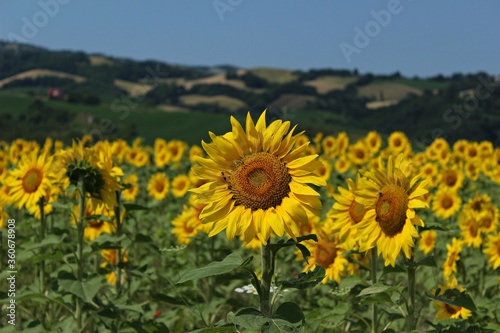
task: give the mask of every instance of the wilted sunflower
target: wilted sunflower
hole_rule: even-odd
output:
[[[386,265],[395,266],[396,258],[402,250],[407,258],[412,257],[412,247],[414,247],[414,238],[420,237],[415,226],[424,226],[423,222],[415,212],[415,208],[422,208],[427,207],[424,196],[427,192],[428,179],[421,181],[419,175],[415,176],[411,175],[411,164],[401,154],[394,160],[390,155],[385,170],[378,169],[362,174],[367,178],[361,178],[357,190],[353,191],[356,196],[356,202],[363,204],[367,211],[362,221],[356,224],[357,232],[355,237],[360,240],[360,251],[366,251],[376,246],[378,254],[382,254]]]
[[[10,171],[5,183],[9,188],[9,202],[14,203],[15,207],[20,208],[25,207],[32,211],[35,209],[40,198],[45,197],[51,186],[55,178],[52,168],[52,158],[42,153],[39,157],[36,152],[32,152],[21,159],[16,169]]]
[[[310,211],[314,215],[318,215],[321,209],[321,203],[318,197],[319,193],[309,187],[307,183],[322,186],[326,185],[325,180],[313,172],[321,165],[316,159],[317,155],[308,155],[300,157],[308,147],[307,142],[292,150],[296,143],[297,135],[293,135],[294,128],[289,132],[290,122],[277,120],[266,126],[266,112],[264,111],[255,125],[249,113],[246,119],[246,132],[235,118],[231,117],[232,131],[220,137],[210,132],[212,143],[201,142],[209,158],[197,157],[196,161],[202,165],[193,167],[197,175],[208,182],[200,187],[192,190],[199,201],[208,204],[199,216],[204,223],[215,222],[209,236],[213,236],[225,229],[228,240],[240,235],[245,235],[245,240],[250,241],[257,235],[263,244],[267,244],[272,232],[281,237],[285,232],[294,239],[299,233],[298,223],[307,223],[308,217],[306,211]]]

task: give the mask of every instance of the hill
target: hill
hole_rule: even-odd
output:
[[[147,140],[153,140],[155,136],[183,139],[191,143],[197,143],[207,136],[207,131],[224,130],[229,113],[241,119],[247,111],[258,113],[266,107],[276,115],[284,115],[299,122],[312,136],[317,131],[332,133],[347,130],[354,136],[375,129],[385,135],[396,130],[404,131],[415,142],[426,141],[440,133],[452,142],[460,138],[475,140],[489,140],[500,146],[500,116],[497,116],[500,105],[498,81],[486,73],[456,74],[449,77],[407,78],[396,72],[390,75],[379,75],[339,69],[316,69],[301,71],[265,67],[244,69],[228,65],[213,67],[175,65],[152,60],[140,61],[74,51],[53,51],[31,45],[0,42],[0,125],[13,131],[0,133],[0,140],[8,139],[15,130],[19,136],[41,138],[48,134],[68,140],[84,131],[98,133],[102,138],[142,136]],[[103,131],[98,128],[105,118],[113,123],[113,130]],[[63,91],[58,97],[47,92],[51,87]],[[33,130],[21,133],[24,125]],[[36,126],[37,120],[42,126]]]

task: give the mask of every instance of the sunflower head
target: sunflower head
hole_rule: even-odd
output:
[[[231,117],[232,131],[220,137],[210,133],[212,143],[201,142],[209,158],[198,157],[194,159],[201,165],[193,167],[195,175],[207,183],[192,190],[196,195],[199,202],[207,204],[200,215],[204,223],[214,222],[213,228],[209,235],[211,236],[225,229],[229,239],[243,234],[248,243],[257,235],[264,245],[273,232],[281,237],[285,231],[294,239],[299,233],[298,222],[306,223],[308,218],[307,213],[318,214],[321,208],[321,204],[318,198],[319,194],[306,184],[310,183],[322,186],[326,185],[326,181],[314,172],[322,165],[315,159],[318,155],[307,155],[308,141],[297,143],[306,137],[300,134],[293,135],[294,128],[289,133],[290,123],[277,120],[267,126],[264,111],[255,125],[249,113],[246,120],[246,131],[235,118]]]

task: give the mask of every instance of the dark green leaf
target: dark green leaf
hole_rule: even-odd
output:
[[[350,289],[356,286],[357,285],[362,285],[366,284],[362,281],[360,277],[356,275],[351,275],[344,278],[342,278],[340,283],[339,286],[340,289],[346,288]]]
[[[99,215],[90,215],[85,217],[85,221],[104,221],[111,222],[113,219],[107,216],[101,214]]]
[[[397,287],[385,285],[379,282],[369,287],[363,289],[358,295],[358,297],[361,296],[375,294],[381,293],[383,292],[396,290],[398,289]]]
[[[311,255],[310,251],[307,248],[307,247],[302,244],[296,243],[298,244],[295,244],[297,248],[301,251],[303,257],[306,263],[308,264],[308,257],[312,256]]]
[[[391,298],[388,293],[383,292],[379,292],[381,293],[372,294],[368,296],[363,298],[360,303],[360,304],[364,305],[368,304],[377,303],[387,302],[392,304],[392,302]]]
[[[27,246],[22,250],[28,250],[26,251],[32,250],[46,246],[51,245],[58,244],[62,242],[65,237],[65,234],[61,237],[55,236],[57,235],[50,235],[46,236],[41,242],[33,244]]]
[[[262,326],[271,321],[271,318],[265,316],[263,313],[256,309],[252,308],[245,308],[240,310],[231,318],[233,324],[240,326],[247,329],[260,329]]]
[[[325,275],[325,269],[317,264],[313,271],[309,271],[305,273],[300,273],[297,278],[292,278],[287,281],[282,281],[282,288],[288,288],[305,289],[314,286],[319,283],[324,279]]]
[[[150,209],[146,207],[141,205],[135,204],[123,204],[123,206],[126,210],[128,212],[140,210],[147,210]]]
[[[235,253],[232,253],[221,261],[213,262],[204,267],[192,270],[187,272],[182,275],[177,284],[196,279],[217,275],[228,273],[248,263],[248,258],[244,261],[241,256]]]
[[[62,288],[71,293],[79,297],[88,303],[92,301],[93,297],[95,296],[102,285],[101,277],[97,277],[87,281],[81,282],[74,280],[59,280],[59,284]]]
[[[444,291],[443,295],[434,295],[427,294],[428,298],[448,304],[465,308],[467,309],[476,311],[477,309],[473,301],[470,296],[465,291],[461,292],[455,288],[453,289],[448,289]]]
[[[416,261],[415,266],[424,266],[433,267],[437,267],[437,266],[434,255],[430,255],[423,258],[417,262]]]
[[[291,323],[304,323],[305,319],[304,315],[301,309],[297,304],[290,302],[285,302],[280,305],[272,315],[273,318],[280,318],[285,320]]]

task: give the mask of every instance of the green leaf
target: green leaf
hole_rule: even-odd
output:
[[[427,294],[428,298],[448,304],[465,308],[470,310],[477,311],[477,309],[471,297],[467,293],[466,291],[461,292],[455,288],[453,289],[449,289],[445,290],[443,294],[438,296],[439,295],[434,295]]]
[[[46,236],[45,239],[38,243],[28,245],[22,249],[28,251],[51,245],[58,244],[62,242],[64,240],[65,236],[59,237],[55,235],[49,234],[51,235]]]
[[[402,266],[397,264],[394,267],[390,266],[384,266],[383,271],[383,275],[390,273],[406,273],[406,269]]]
[[[50,205],[52,205],[54,209],[68,210],[72,210],[72,205],[71,203],[67,203],[63,204],[58,202],[51,202]]]
[[[240,326],[247,329],[259,329],[267,323],[271,322],[271,318],[268,317],[258,310],[254,308],[245,308],[238,311],[231,319],[233,324]]]
[[[397,290],[397,287],[396,287],[385,285],[379,282],[369,287],[363,289],[357,296],[360,297],[360,296],[376,294],[385,292],[390,291]]]
[[[100,234],[92,243],[92,247],[95,249],[118,249],[122,248],[121,243],[126,237],[125,235],[118,236],[105,233]]]
[[[81,282],[74,280],[59,280],[59,284],[62,288],[71,293],[84,300],[85,302],[90,303],[101,287],[102,286],[102,282],[100,277],[96,277],[87,281]]]
[[[140,210],[148,210],[150,209],[146,207],[141,205],[135,204],[123,204],[123,206],[126,210],[128,212]]]
[[[226,326],[217,327],[203,328],[188,332],[190,333],[236,333],[238,332],[234,326],[235,325],[224,325]]]
[[[253,258],[253,257],[248,258],[244,261],[241,256],[235,253],[232,253],[221,261],[213,262],[204,267],[192,270],[185,273],[181,277],[177,283],[178,284],[196,279],[217,275],[228,273],[240,267],[248,264]]]
[[[415,263],[415,266],[424,266],[433,267],[437,267],[437,266],[434,255],[430,255],[423,258]]]
[[[387,293],[383,292],[379,292],[381,293],[372,294],[362,299],[360,303],[362,305],[370,304],[375,303],[380,303],[387,302],[392,304],[393,303],[390,296]]]
[[[61,262],[64,256],[63,255],[60,251],[58,251],[52,254],[50,253],[44,253],[37,255],[31,256],[27,261],[36,264],[34,263],[44,262],[42,261],[48,262],[53,260],[59,263]]]
[[[319,283],[324,279],[325,275],[325,269],[317,264],[313,271],[309,271],[305,273],[300,273],[297,278],[292,278],[286,281],[282,281],[282,288],[288,288],[305,289],[314,286]]]
[[[356,275],[351,275],[341,279],[341,281],[339,285],[339,289],[345,289],[343,288],[351,289],[357,285],[365,285],[364,281],[358,276]]]
[[[104,221],[111,222],[113,219],[107,216],[101,214],[97,214],[95,215],[90,215],[85,217],[85,221]]]
[[[144,314],[144,312],[141,306],[137,304],[133,305],[117,304],[116,303],[115,307],[121,310],[137,312],[137,313]]]
[[[280,318],[285,320],[291,323],[305,323],[305,318],[303,313],[301,309],[297,304],[290,302],[285,302],[280,305],[272,315],[273,318]]]
[[[308,264],[309,264],[308,259],[311,255],[311,254],[307,247],[302,244],[297,243],[296,246],[301,252],[305,262]]]
[[[317,242],[318,240],[317,236],[314,234],[310,234],[303,236],[297,237],[297,241],[290,239],[285,242],[283,239],[279,240],[277,243],[271,244],[268,245],[272,252],[276,253],[276,252],[282,248],[291,246],[295,246],[301,242],[307,240],[313,240]]]

